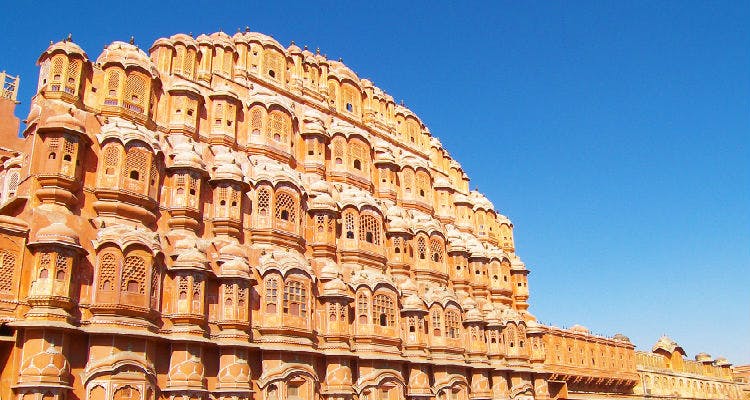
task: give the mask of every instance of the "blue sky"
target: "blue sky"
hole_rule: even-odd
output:
[[[318,47],[331,58],[342,57],[351,68],[412,108],[464,167],[473,181],[515,224],[517,250],[530,269],[531,310],[541,321],[567,327],[579,323],[601,334],[626,333],[640,349],[648,349],[664,332],[680,343],[691,356],[700,351],[725,356],[737,364],[750,363],[750,137],[750,2],[725,2],[491,2],[460,5],[453,2],[273,2],[244,2],[221,9],[215,2],[114,2],[111,8],[66,2],[17,2],[0,12],[4,34],[0,36],[0,68],[22,76],[19,115],[25,116],[38,78],[34,62],[50,42],[70,34],[95,59],[105,44],[135,36],[136,43],[146,50],[156,38],[180,32],[209,33],[222,29],[230,34],[248,25],[283,42]]]

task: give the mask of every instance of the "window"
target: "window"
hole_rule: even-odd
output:
[[[125,258],[123,268],[121,290],[127,292],[141,294],[145,293],[146,262],[143,258],[136,256],[129,256]]]
[[[438,310],[433,310],[431,314],[431,323],[433,330],[433,335],[437,337],[438,337],[442,336],[442,323],[441,312]]]
[[[258,214],[261,216],[268,216],[270,208],[270,200],[271,196],[270,191],[268,188],[263,187],[258,190],[257,194]]]
[[[288,193],[284,192],[278,192],[277,195],[275,205],[276,209],[275,214],[276,214],[276,218],[284,221],[294,223],[296,220],[296,202],[294,198]]]
[[[278,298],[278,292],[277,294],[278,286],[278,279],[274,277],[266,279],[265,286],[265,296],[266,312],[272,314],[276,313]]]
[[[379,220],[375,216],[368,214],[363,214],[360,218],[360,231],[359,229],[360,238],[359,239],[375,245],[380,245],[380,231]]]
[[[112,291],[114,287],[117,272],[119,269],[119,258],[112,252],[106,252],[101,255],[99,261],[99,276],[98,289],[102,291]]]
[[[355,232],[355,216],[351,210],[344,215],[344,231],[346,239],[354,239],[355,237],[354,230]]]
[[[373,300],[373,323],[377,323],[381,326],[386,326],[391,327],[395,325],[395,310],[393,300],[389,296],[382,294],[377,294]]]
[[[285,314],[300,317],[306,317],[307,313],[307,292],[304,283],[295,280],[286,281],[284,288],[284,303],[283,310]]]
[[[440,240],[436,238],[430,239],[430,250],[432,254],[432,262],[443,262],[443,246]]]
[[[365,324],[368,322],[369,312],[369,300],[368,296],[364,293],[360,293],[357,298],[357,311],[358,319],[360,324]]]
[[[418,255],[419,259],[423,260],[426,259],[426,251],[427,253],[426,246],[426,242],[425,238],[420,236],[417,241]]]
[[[458,339],[460,334],[460,318],[457,311],[453,310],[449,310],[445,312],[446,334],[449,338]]]

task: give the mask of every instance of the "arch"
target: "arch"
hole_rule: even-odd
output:
[[[360,376],[356,383],[352,386],[356,393],[361,395],[364,388],[380,386],[387,382],[395,382],[402,390],[406,387],[406,383],[400,372],[394,369],[377,369],[367,374]]]
[[[313,367],[309,365],[300,363],[284,363],[281,365],[271,369],[264,369],[260,377],[257,381],[259,388],[263,389],[271,383],[281,380],[285,380],[294,375],[300,375],[309,377],[314,382],[319,382],[318,377]]]

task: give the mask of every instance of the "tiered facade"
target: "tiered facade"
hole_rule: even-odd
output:
[[[41,55],[39,82],[22,139],[2,136],[0,183],[0,399],[69,400],[241,399],[402,400],[535,399],[634,395],[642,380],[633,346],[624,335],[607,338],[590,334],[585,328],[561,329],[540,325],[528,311],[528,271],[514,251],[512,224],[482,194],[470,190],[468,177],[415,114],[340,63],[291,44],[287,49],[268,36],[247,31],[230,36],[221,32],[194,38],[185,34],[157,40],[147,54],[130,43],[114,42],[94,61],[69,39],[52,45]]]

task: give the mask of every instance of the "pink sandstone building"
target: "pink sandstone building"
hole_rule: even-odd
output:
[[[0,400],[422,400],[655,398],[740,399],[729,362],[704,355],[692,362],[672,339],[661,338],[650,353],[637,352],[626,336],[597,337],[581,326],[565,329],[542,325],[528,311],[528,271],[514,249],[512,223],[481,193],[469,190],[469,178],[416,115],[341,63],[293,45],[285,47],[266,35],[248,31],[230,36],[222,32],[196,37],[181,34],[155,41],[148,54],[132,44],[114,41],[94,60],[70,39],[53,44],[41,54],[38,86],[20,139],[12,111],[19,81],[6,86],[0,108]]]

